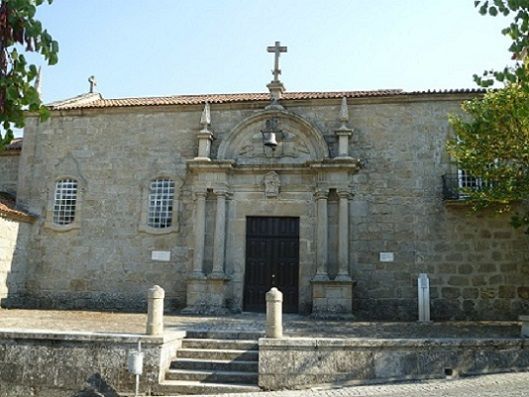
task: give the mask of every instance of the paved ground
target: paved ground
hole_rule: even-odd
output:
[[[436,322],[424,325],[413,322],[368,322],[316,320],[297,315],[284,315],[285,335],[290,336],[315,337],[348,337],[407,338],[450,337],[476,337],[480,338],[499,337],[519,337],[520,325],[516,322]],[[125,333],[145,333],[146,314],[142,314],[78,311],[0,309],[0,329],[50,330]],[[165,315],[165,328],[188,330],[193,329],[265,331],[264,314],[253,314],[243,313],[227,317],[210,317]]]
[[[500,397],[529,397],[529,373],[515,373],[513,374],[500,374],[450,380],[440,380],[416,383],[406,383],[406,384],[341,387],[318,390],[289,391],[233,394],[224,394],[208,397],[360,397],[364,396],[395,397]]]

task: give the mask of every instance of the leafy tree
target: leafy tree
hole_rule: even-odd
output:
[[[449,120],[456,134],[456,138],[448,141],[448,151],[459,167],[475,178],[478,189],[462,189],[472,202],[474,210],[492,206],[499,212],[512,211],[514,202],[517,212],[521,207],[522,213],[515,213],[512,218],[512,224],[516,227],[524,226],[529,234],[529,211],[527,207],[529,196],[529,66],[527,54],[529,47],[529,0],[496,0],[492,1],[475,1],[475,5],[483,15],[514,15],[514,20],[501,32],[513,40],[509,49],[515,64],[500,71],[488,70],[481,76],[474,75],[475,80],[481,87],[490,87],[496,82],[504,83],[501,89],[489,89],[483,96],[463,103],[464,116],[450,116]]]
[[[50,66],[57,63],[58,44],[35,18],[37,7],[42,4],[45,0],[0,0],[0,151],[13,137],[13,127],[22,128],[24,124],[24,111],[28,110],[39,114],[42,120],[47,118],[48,114],[39,97],[39,93],[33,85],[38,75],[37,67],[27,62],[24,52],[33,52],[40,53]],[[46,0],[50,4],[54,0]]]
[[[484,1],[475,1],[474,4],[479,10],[480,14],[494,16],[501,15],[508,16],[513,15],[514,17],[511,23],[500,32],[512,40],[509,50],[511,53],[511,59],[516,60],[516,64],[512,67],[506,66],[502,71],[489,70],[485,71],[482,76],[474,75],[474,79],[479,86],[486,87],[491,87],[496,81],[504,83],[529,83],[529,76],[527,72],[527,60],[529,45],[529,0],[488,0]]]

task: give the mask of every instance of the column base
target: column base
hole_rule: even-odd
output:
[[[320,318],[344,318],[351,319],[355,317],[352,314],[352,289],[355,283],[349,276],[348,279],[322,280],[318,280],[314,279],[311,281],[312,285],[312,316]]]
[[[207,277],[198,278],[190,277],[187,281],[187,293],[186,291],[187,304],[186,308],[182,310],[182,314],[198,314],[213,315],[226,314],[230,313],[225,303],[225,296],[226,284],[230,279],[223,273],[221,278],[220,275],[212,275],[212,277]]]

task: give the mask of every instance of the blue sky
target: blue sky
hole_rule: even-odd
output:
[[[96,75],[98,90],[107,98],[183,94],[251,92],[263,92],[272,77],[273,55],[266,53],[266,46],[277,40],[288,47],[288,53],[281,56],[282,79],[288,91],[312,91],[399,88],[410,90],[475,87],[471,75],[490,67],[501,68],[508,62],[508,41],[499,31],[509,23],[507,19],[480,16],[472,0],[152,0],[56,0],[50,5],[42,5],[37,15],[60,45],[59,65],[43,68],[42,93],[45,102],[71,97],[88,91],[87,76]]]

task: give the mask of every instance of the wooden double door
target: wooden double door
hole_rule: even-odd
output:
[[[299,217],[247,217],[246,226],[246,258],[245,279],[243,299],[243,307],[245,311],[265,311],[266,306],[265,295],[272,287],[277,287],[283,294],[283,311],[289,313],[298,313],[299,273]]]

